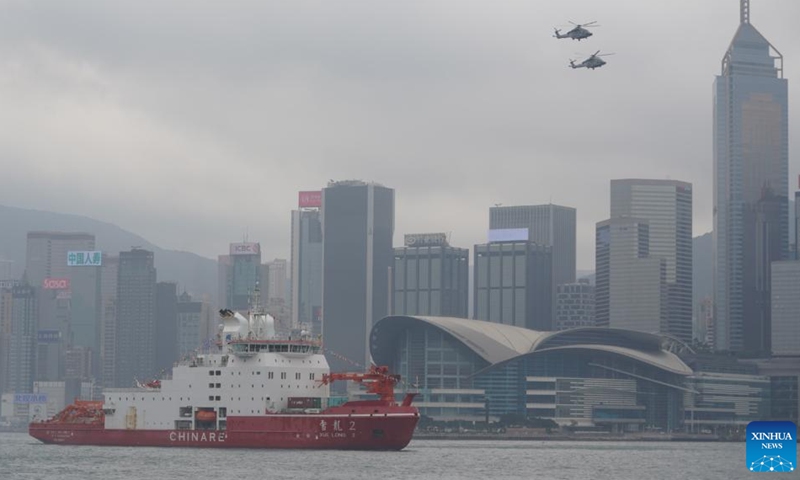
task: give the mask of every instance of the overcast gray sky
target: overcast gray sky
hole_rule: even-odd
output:
[[[712,158],[711,128],[712,82],[739,21],[738,0],[533,0],[519,1],[429,0],[293,1],[0,0],[0,204],[86,215],[117,224],[161,246],[216,257],[248,230],[250,241],[260,241],[266,258],[289,256],[289,211],[296,206],[297,190],[320,189],[330,178],[374,180],[396,189],[396,245],[404,233],[447,231],[456,246],[485,242],[490,205],[557,203],[578,208],[578,269],[594,269],[594,224],[608,216],[610,178],[672,178],[694,183],[694,234],[711,230]],[[783,53],[790,92],[790,179],[800,172],[798,83],[800,79],[800,3],[796,0],[752,0],[752,23]],[[598,20],[594,36],[582,42],[552,39],[553,25]],[[599,50],[616,53],[605,67],[594,71],[568,69],[568,62]]]

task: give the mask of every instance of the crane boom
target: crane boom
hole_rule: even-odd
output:
[[[365,386],[368,393],[377,394],[382,401],[393,404],[395,403],[394,394],[394,387],[400,380],[400,375],[394,374],[390,374],[388,367],[372,365],[368,371],[363,373],[336,373],[324,374],[321,381],[322,385],[328,385],[334,381],[341,380],[350,380]]]

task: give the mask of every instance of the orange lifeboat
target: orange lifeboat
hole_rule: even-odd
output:
[[[208,422],[212,422],[216,420],[216,413],[213,411],[198,411],[195,415],[196,421]]]

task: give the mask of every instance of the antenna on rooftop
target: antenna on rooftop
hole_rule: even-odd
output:
[[[745,24],[750,24],[750,13],[749,0],[740,0],[740,23]]]

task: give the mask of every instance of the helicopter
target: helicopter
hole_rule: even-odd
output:
[[[596,27],[600,25],[592,25],[596,23],[595,21],[584,24],[577,24],[572,21],[568,22],[576,26],[565,34],[561,34],[559,29],[555,29],[554,37],[560,39],[567,38],[571,38],[579,41],[583,39],[587,38],[593,35],[590,31],[583,27]]]
[[[600,54],[600,49],[597,52],[579,64],[576,65],[574,60],[570,60],[570,67],[574,69],[579,68],[585,68],[593,70],[593,69],[601,67],[607,63],[607,62],[598,57],[613,55],[613,53]]]

